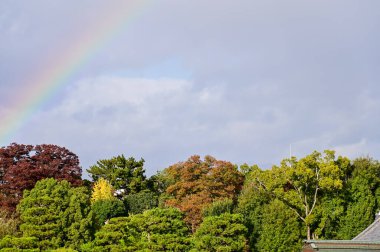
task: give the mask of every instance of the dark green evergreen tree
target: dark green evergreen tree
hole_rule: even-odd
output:
[[[70,183],[64,180],[59,182],[54,179],[45,179],[38,181],[33,189],[29,191],[25,191],[23,198],[18,206],[18,209],[22,223],[20,229],[24,236],[29,237],[34,237],[38,238],[38,246],[42,249],[53,249],[65,246],[75,248],[79,247],[80,244],[90,240],[93,234],[93,227],[92,214],[90,210],[90,194],[85,187],[75,188],[71,187]]]
[[[243,224],[243,217],[239,214],[232,214],[226,213],[219,216],[210,216],[205,218],[193,236],[194,251],[240,251],[244,251],[248,249],[247,244],[248,242],[246,237],[247,233],[247,228]]]
[[[281,252],[292,251],[301,251],[302,241],[305,237],[302,235],[304,232],[304,228],[297,215],[282,202],[276,199],[264,206],[263,205],[260,236],[255,247],[257,251],[277,251]]]
[[[351,239],[357,235],[373,222],[376,213],[380,208],[378,195],[380,183],[380,163],[368,157],[363,157],[354,160],[352,167],[352,175],[348,178],[346,192],[346,196],[345,200],[346,204],[346,214],[341,220],[339,231],[336,238],[343,239]]]
[[[85,251],[188,251],[190,242],[189,235],[189,231],[183,219],[183,215],[179,210],[172,208],[162,209],[156,208],[144,212],[141,214],[132,215],[128,217],[112,218],[108,224],[104,225],[96,235],[95,241],[81,248]]]
[[[117,217],[126,216],[127,214],[126,210],[124,206],[123,202],[115,198],[116,199],[112,199],[98,200],[93,203],[91,207],[93,212],[96,224],[96,228],[97,230],[101,228],[106,222],[108,220],[112,218]]]
[[[20,237],[6,236],[2,238],[4,239],[0,239],[0,251],[3,252],[16,252],[20,251],[25,252],[39,252],[40,250],[38,247],[38,238],[34,237]]]
[[[137,214],[142,213],[146,210],[148,210],[154,208],[158,206],[158,198],[157,193],[148,191],[143,191],[138,193],[132,194],[125,196],[124,201],[125,207],[129,214]]]
[[[123,155],[119,156],[109,159],[99,160],[96,165],[91,166],[87,171],[93,180],[93,181],[97,181],[99,178],[103,178],[110,182],[113,187],[116,191],[118,198],[122,198],[127,195],[137,193],[147,189],[148,182],[145,175],[145,171],[143,166],[145,162],[143,158],[138,161],[131,157],[127,159]]]

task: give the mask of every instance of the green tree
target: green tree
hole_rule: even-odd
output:
[[[347,209],[345,215],[341,220],[339,231],[336,238],[345,239],[351,239],[357,235],[373,222],[376,211],[380,209],[379,200],[380,172],[380,163],[369,157],[363,157],[354,160],[352,166],[352,175],[348,178],[347,183],[346,196],[345,200]]]
[[[93,180],[96,181],[100,178],[104,178],[105,180],[109,181],[118,194],[118,198],[122,198],[126,195],[140,192],[141,191],[147,189],[147,182],[145,175],[144,176],[145,171],[143,167],[144,163],[143,158],[138,161],[131,157],[127,159],[123,155],[119,156],[109,159],[99,160],[96,165],[91,166],[87,171]]]
[[[234,205],[235,205],[232,199],[221,199],[223,200],[213,202],[213,203],[205,207],[202,211],[202,213],[203,217],[214,216],[220,216],[221,214],[228,213],[233,213]]]
[[[110,219],[116,217],[126,216],[127,214],[126,210],[123,203],[119,200],[115,198],[116,199],[112,199],[98,200],[93,203],[91,207],[93,212],[96,224],[96,227],[97,231],[101,227]]]
[[[127,236],[126,224],[129,219],[128,217],[116,217],[118,218],[113,218],[109,220],[108,224],[104,225],[100,230],[100,231],[95,234],[95,238],[93,242],[86,244],[82,246],[82,251],[91,252],[100,251],[98,252],[107,251],[127,251],[127,248],[125,244],[125,240]]]
[[[342,219],[346,217],[345,206],[346,204],[345,199],[345,194],[346,186],[341,190],[322,194],[318,205],[315,210],[314,215],[315,222],[313,223],[314,237],[316,239],[337,239],[340,225]]]
[[[262,223],[260,234],[256,246],[257,251],[280,251],[278,252],[287,251],[301,251],[302,243],[302,230],[303,232],[302,226],[297,215],[279,200],[275,199],[268,204],[263,207],[261,224]]]
[[[265,206],[271,201],[270,197],[265,193],[258,189],[255,185],[255,172],[248,172],[245,179],[244,186],[238,200],[238,204],[236,210],[236,212],[241,214],[244,218],[244,225],[248,228],[248,232],[249,244],[252,250],[255,251],[257,242],[260,237],[262,226],[262,218]],[[250,167],[246,167],[248,171],[260,170],[257,165]]]
[[[155,208],[150,210],[146,211],[141,214],[132,215],[127,223],[126,228],[128,232],[127,244],[139,251],[187,251],[189,248],[189,230],[183,220],[183,214],[178,209],[172,208],[167,208],[163,209],[159,208]]]
[[[226,213],[219,216],[210,216],[205,218],[195,233],[193,237],[193,242],[195,251],[237,251],[235,252],[248,250],[246,237],[247,233],[247,228],[243,224],[243,217],[239,214],[232,214]]]
[[[142,213],[146,210],[153,209],[151,208],[156,208],[158,205],[158,197],[156,193],[147,191],[143,191],[138,193],[134,194],[127,195],[124,199],[124,203],[127,210],[129,214],[137,214]]]
[[[6,236],[1,239],[0,240],[0,251],[15,252],[21,251],[26,252],[37,252],[41,250],[38,247],[38,238],[34,237],[22,237]]]
[[[86,245],[89,251],[188,251],[189,247],[189,231],[183,220],[183,215],[179,210],[172,208],[162,209],[157,208],[148,210],[141,214],[132,215],[128,217],[112,218],[108,224],[103,226],[101,230],[96,235],[96,237],[92,245]]]
[[[321,193],[336,190],[341,190],[343,187],[343,180],[347,170],[350,166],[350,162],[347,158],[339,157],[336,160],[334,151],[326,150],[323,155],[316,151],[309,155],[299,160],[294,157],[290,159],[283,160],[280,167],[275,166],[270,170],[263,171],[259,169],[252,171],[255,178],[254,185],[260,190],[266,193],[269,197],[278,199],[291,209],[302,221],[306,228],[306,235],[307,239],[311,239],[313,233],[312,224],[316,221],[314,214],[315,210],[319,205]]]
[[[54,179],[46,179],[38,181],[33,189],[29,191],[25,191],[23,198],[18,205],[18,209],[22,223],[20,229],[24,236],[29,237],[38,237],[38,246],[42,249],[53,249],[65,246],[74,248],[91,239],[92,235],[92,214],[90,211],[90,199],[88,190],[85,187],[73,188],[69,182],[63,180],[59,182]]]

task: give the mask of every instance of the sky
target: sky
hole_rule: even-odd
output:
[[[334,149],[338,154],[353,158],[367,155],[380,160],[380,49],[380,14],[380,1],[376,0],[287,0],[283,1],[265,0],[213,0],[207,1],[191,0],[81,0],[46,0],[22,1],[2,0],[0,6],[0,146],[6,146],[13,142],[25,144],[54,144],[68,148],[79,156],[84,171],[99,160],[123,154],[127,157],[144,158],[146,171],[149,176],[195,154],[202,156],[208,155],[237,164],[257,164],[263,168],[269,168],[290,155],[302,157],[316,150]]]

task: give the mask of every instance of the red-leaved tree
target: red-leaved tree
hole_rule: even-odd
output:
[[[54,178],[58,180],[66,180],[70,182],[74,185],[82,185],[81,174],[81,169],[77,155],[63,147],[44,144],[35,146],[12,143],[10,146],[0,148],[0,207],[9,211],[13,211],[21,198],[22,194],[25,189],[31,190],[37,181],[46,178]]]

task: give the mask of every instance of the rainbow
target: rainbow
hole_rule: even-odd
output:
[[[66,48],[54,55],[41,66],[41,71],[27,78],[28,82],[23,85],[25,88],[17,93],[23,93],[12,99],[14,101],[10,106],[9,111],[1,118],[0,129],[0,145],[8,143],[17,131],[19,131],[32,117],[39,110],[56,94],[68,83],[71,77],[75,74],[99,52],[103,48],[120,33],[126,29],[150,4],[153,0],[125,0],[120,2],[116,8],[111,2],[105,1],[107,5],[102,13],[106,13],[104,17],[99,18],[99,22],[88,27],[85,32],[72,41]]]

